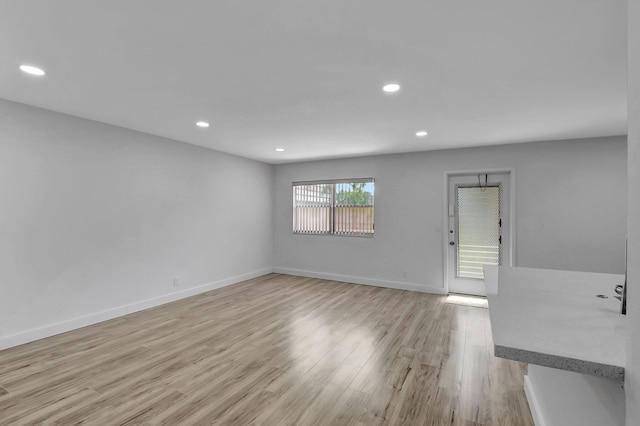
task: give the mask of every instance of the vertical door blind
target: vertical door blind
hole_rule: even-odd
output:
[[[500,261],[500,214],[499,187],[457,187],[458,232],[457,276],[461,278],[473,278],[484,279],[483,265],[498,265]]]
[[[293,232],[301,234],[318,234],[354,236],[373,236],[374,230],[374,179],[361,179],[311,182],[299,182],[293,183]]]
[[[327,234],[331,232],[332,228],[333,192],[333,188],[331,184],[324,183],[320,184],[300,185],[293,185],[294,195],[294,232],[309,234]]]

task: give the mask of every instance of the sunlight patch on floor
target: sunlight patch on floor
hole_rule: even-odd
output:
[[[451,303],[461,305],[475,307],[488,308],[488,302],[485,297],[473,296],[457,294],[449,294],[447,297],[447,303]]]

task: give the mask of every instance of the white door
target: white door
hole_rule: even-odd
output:
[[[509,206],[510,184],[510,173],[481,173],[465,175],[449,175],[448,192],[448,283],[450,292],[477,295],[486,295],[482,268],[484,264],[495,265],[510,263]]]

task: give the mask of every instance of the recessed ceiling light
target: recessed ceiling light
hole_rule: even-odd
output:
[[[423,130],[416,132],[416,136],[421,137],[427,136],[428,132]]]
[[[207,128],[211,125],[207,122],[203,121],[197,121],[196,124],[196,126],[203,128]]]
[[[32,75],[41,76],[45,75],[45,71],[37,67],[29,65],[20,65],[20,70],[24,72]]]
[[[390,83],[383,86],[383,91],[389,93],[397,92],[400,88],[400,85],[396,83]]]
[[[283,152],[286,150],[283,148],[276,148],[275,151],[279,152]]]

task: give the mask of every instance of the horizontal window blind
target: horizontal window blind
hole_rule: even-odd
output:
[[[483,265],[498,265],[500,261],[500,232],[499,187],[458,187],[457,192],[458,224],[458,241],[457,276],[461,278],[473,278],[484,279]]]
[[[302,182],[293,182],[293,232],[301,234],[318,234],[356,236],[374,236],[374,180],[370,178],[360,179],[344,179],[332,181]]]

